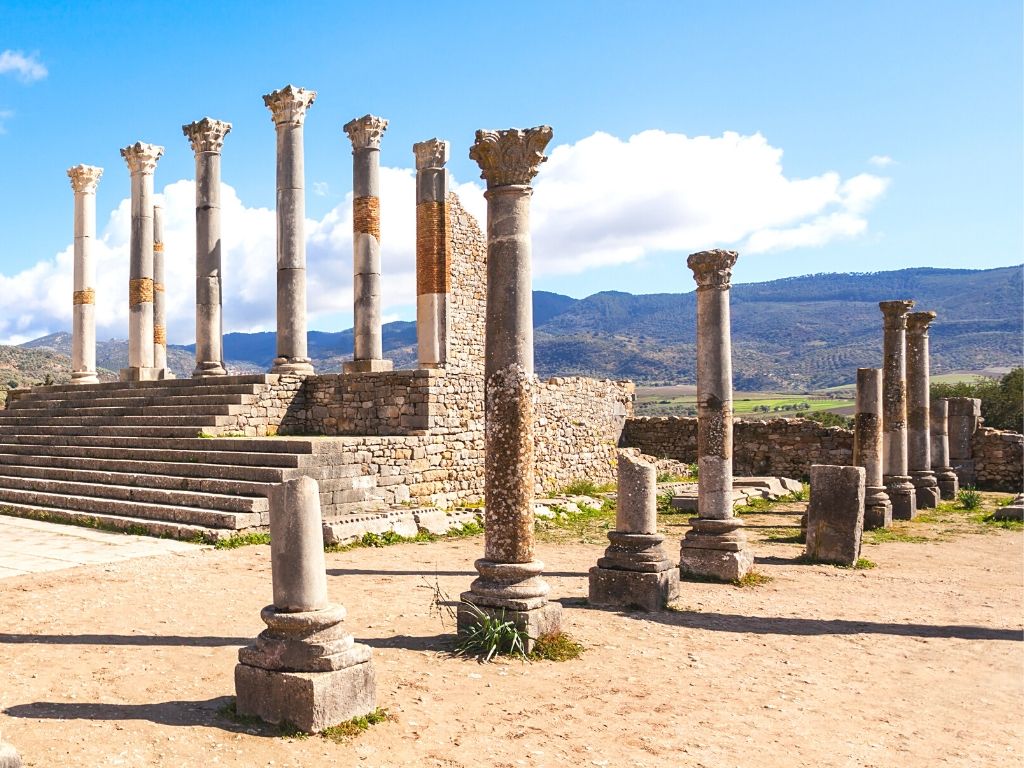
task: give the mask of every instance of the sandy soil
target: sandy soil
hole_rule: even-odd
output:
[[[259,546],[230,551],[205,550],[0,580],[0,734],[19,748],[28,766],[631,766],[1020,766],[1024,752],[1020,714],[1024,694],[1022,557],[1024,533],[948,523],[912,524],[929,542],[867,544],[864,554],[878,565],[870,571],[795,563],[800,545],[764,539],[791,534],[801,508],[792,505],[784,514],[750,516],[759,570],[774,580],[753,588],[687,582],[676,611],[647,615],[586,608],[587,572],[603,548],[591,530],[542,535],[541,556],[548,565],[553,596],[565,605],[566,629],[588,648],[582,659],[563,663],[510,661],[485,665],[445,653],[448,632],[432,611],[435,583],[453,597],[468,586],[483,542],[473,539],[355,550],[327,556],[332,597],[348,606],[351,632],[374,647],[380,704],[395,716],[346,743],[283,736],[227,720],[218,710],[232,697],[235,651],[263,628],[257,613],[270,599],[269,547]],[[669,520],[669,547],[677,547],[681,520]]]

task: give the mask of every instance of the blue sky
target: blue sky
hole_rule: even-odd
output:
[[[0,5],[0,218],[0,342],[70,326],[71,193],[65,170],[82,162],[106,168],[98,193],[98,227],[107,247],[100,271],[118,285],[127,280],[124,203],[130,184],[118,149],[139,139],[167,146],[155,183],[181,211],[176,294],[171,340],[190,341],[188,206],[194,159],[179,126],[206,115],[234,123],[224,147],[223,178],[237,193],[237,213],[224,231],[228,259],[225,319],[228,330],[272,327],[273,298],[273,234],[264,215],[274,202],[274,129],[260,96],[289,82],[319,91],[306,123],[307,213],[311,222],[311,326],[331,331],[350,326],[351,245],[345,215],[351,184],[350,147],[340,126],[367,111],[391,120],[381,152],[395,200],[406,200],[413,142],[434,136],[451,140],[453,180],[462,186],[479,179],[467,154],[475,129],[551,124],[553,157],[536,181],[535,287],[580,296],[611,289],[642,293],[693,289],[682,259],[689,250],[723,245],[741,250],[735,280],[746,282],[819,271],[870,271],[915,266],[991,267],[1021,263],[1024,201],[1022,19],[1020,2],[601,2],[365,2],[75,3],[5,0]],[[384,272],[389,272],[389,239],[395,248],[385,310],[388,318],[412,318],[409,240],[412,212],[399,203],[384,208]],[[115,336],[125,314],[119,292],[99,324]]]

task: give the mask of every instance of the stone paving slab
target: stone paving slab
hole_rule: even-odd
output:
[[[111,563],[133,558],[195,550],[198,545],[172,540],[122,534],[0,515],[0,579],[24,574],[59,570],[89,564]]]

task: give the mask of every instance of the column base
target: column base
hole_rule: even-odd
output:
[[[935,474],[930,470],[923,471],[911,471],[911,481],[915,488],[916,496],[916,505],[917,509],[934,509],[938,504],[940,497],[940,492]]]
[[[100,382],[95,371],[72,371],[70,383],[75,384],[96,384]]]
[[[315,373],[310,358],[294,358],[278,357],[274,359],[270,373],[279,374],[311,375]]]
[[[865,494],[864,530],[870,530],[891,527],[893,518],[891,502],[884,487],[866,487]]]
[[[690,522],[692,527],[685,535],[681,544],[679,565],[681,578],[692,577],[728,582],[738,580],[748,573],[753,565],[753,554],[746,547],[746,539],[743,529],[744,522],[736,518],[716,519],[692,518]]]
[[[221,362],[215,361],[203,361],[198,362],[192,374],[192,378],[201,378],[211,376],[225,376],[228,372]]]
[[[343,363],[342,368],[343,373],[383,372],[394,371],[393,361],[382,359],[371,359],[369,360],[354,360]]]
[[[119,380],[123,382],[148,381],[155,381],[163,378],[163,369],[152,367],[131,367],[119,370]]]
[[[663,610],[668,603],[679,596],[679,570],[675,567],[659,572],[632,571],[611,569],[595,566],[589,570],[589,604],[601,607],[637,608],[652,612]]]
[[[499,620],[512,621],[524,636],[524,648],[526,653],[532,652],[538,638],[560,632],[562,621],[562,605],[545,601],[535,607],[527,610],[520,610],[514,607],[517,603],[511,600],[509,607],[494,604],[496,600],[470,592],[462,593],[457,613],[457,630],[459,634],[468,633],[480,620],[464,603],[470,603],[486,614]]]
[[[959,482],[956,474],[951,467],[935,468],[935,473],[942,500],[954,500],[959,490]]]
[[[892,506],[892,520],[913,520],[917,513],[916,500],[916,490],[911,482],[910,476],[888,476],[884,478],[886,490]]]
[[[972,459],[953,459],[951,463],[958,480],[959,488],[972,487],[976,485],[976,474],[975,461]]]

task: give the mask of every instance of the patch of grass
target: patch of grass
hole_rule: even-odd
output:
[[[574,496],[595,496],[612,491],[616,488],[613,483],[597,483],[589,479],[579,478],[566,485],[561,491],[561,495]]]
[[[556,513],[556,517],[549,519],[537,519],[535,525],[538,541],[561,542],[571,538],[584,543],[597,543],[605,537],[606,533],[614,523],[615,503],[604,498],[599,508],[583,504],[578,506],[579,511],[572,512],[558,505],[549,505],[549,509]]]
[[[517,656],[526,660],[527,656],[525,648],[528,638],[513,621],[506,619],[504,609],[493,615],[467,601],[462,601],[463,610],[471,614],[475,620],[472,624],[460,631],[455,642],[454,654],[477,657],[482,663],[488,663],[497,655]]]
[[[657,495],[657,512],[659,515],[670,514],[674,514],[676,511],[672,504],[672,500],[674,496],[673,492],[668,491]]]
[[[476,500],[459,500],[454,506],[460,509],[482,509],[485,503],[484,499],[481,498]]]
[[[801,502],[809,500],[809,487],[805,482],[800,490],[791,492],[786,496],[782,497],[777,501],[782,502]]]
[[[1007,519],[1003,520],[996,519],[990,514],[982,513],[972,517],[972,520],[993,528],[998,528],[1006,530],[1024,530],[1024,520]]]
[[[869,531],[864,533],[864,542],[870,544],[878,544],[895,542],[910,543],[923,543],[932,540],[927,537],[912,534],[901,528],[882,528]]]
[[[854,565],[849,568],[855,570],[867,570],[877,568],[877,563],[869,559],[863,557],[858,559]]]
[[[773,577],[756,570],[750,570],[742,577],[733,581],[733,585],[743,588],[757,587],[766,585],[774,581]]]
[[[685,482],[691,479],[690,477],[668,472],[659,472],[656,477],[656,482],[660,484],[665,483],[672,483]]]
[[[975,488],[968,486],[959,490],[957,494],[957,503],[960,508],[964,510],[974,510],[979,508],[982,503],[982,496]]]
[[[214,548],[223,550],[234,549],[246,546],[257,545],[270,545],[270,534],[266,532],[252,532],[250,533],[240,534],[234,535],[224,539],[217,540],[214,544]]]
[[[215,434],[209,433],[204,430],[200,430],[197,434],[197,438],[206,439],[212,439],[218,437]]]
[[[765,512],[772,509],[775,503],[771,500],[757,497],[748,499],[747,502],[735,508],[735,514],[739,515]]]
[[[568,661],[579,658],[585,650],[583,645],[564,632],[555,632],[537,637],[533,649],[529,655],[530,660],[544,660],[558,662]]]
[[[366,715],[354,717],[350,720],[323,730],[319,735],[324,738],[335,743],[347,743],[371,726],[396,719],[385,709],[379,707]]]

